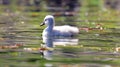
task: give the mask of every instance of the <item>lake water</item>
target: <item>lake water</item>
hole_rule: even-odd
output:
[[[40,48],[42,43],[42,39],[41,35],[42,31],[45,27],[39,27],[39,23],[38,23],[34,25],[28,22],[35,21],[35,22],[40,20],[38,19],[39,20],[34,19],[38,17],[34,17],[22,16],[8,15],[4,14],[0,16],[0,41],[0,66],[3,67],[119,67],[120,65],[120,41],[120,21],[115,19],[113,20],[106,20],[110,18],[106,18],[106,19],[100,16],[98,17],[96,14],[98,13],[90,13],[86,14],[85,12],[85,16],[89,16],[87,18],[81,17],[82,19],[78,18],[81,16],[73,17],[56,17],[56,22],[62,22],[60,23],[56,23],[56,25],[68,24],[75,25],[81,28],[82,27],[95,28],[96,26],[96,24],[101,24],[103,28],[103,30],[95,29],[87,31],[88,32],[81,30],[80,32],[77,36],[69,38],[62,38],[51,40],[50,39],[49,44],[53,44],[55,46],[54,47],[44,51],[45,55],[46,56],[42,56],[42,55],[39,48]],[[44,18],[44,16],[39,16],[42,18]],[[99,20],[94,20],[97,18]],[[102,13],[101,11],[100,15]],[[33,20],[30,19],[33,18]],[[76,20],[73,19],[78,19]]]

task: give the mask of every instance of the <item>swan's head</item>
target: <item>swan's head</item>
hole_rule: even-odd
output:
[[[45,25],[49,26],[53,26],[54,24],[54,17],[51,15],[47,15],[44,19],[43,23],[41,23],[41,26]]]

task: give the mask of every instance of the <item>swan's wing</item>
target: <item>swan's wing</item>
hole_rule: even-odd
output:
[[[65,36],[69,36],[74,35],[79,33],[79,29],[76,27],[71,26],[67,25],[63,25],[65,26],[54,26],[53,31],[54,31],[54,35]]]
[[[79,33],[79,29],[78,28],[73,26],[70,26],[68,27],[70,32],[74,34],[78,34]]]

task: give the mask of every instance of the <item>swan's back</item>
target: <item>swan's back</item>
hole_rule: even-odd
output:
[[[66,25],[62,26],[54,26],[53,31],[54,36],[66,36],[64,37],[68,36],[66,37],[71,36],[75,35],[79,33],[79,29],[77,27]]]

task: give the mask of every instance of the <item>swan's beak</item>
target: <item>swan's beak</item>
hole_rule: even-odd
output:
[[[43,22],[39,25],[42,26],[46,24]]]

